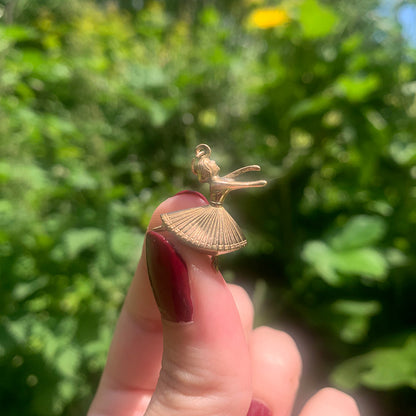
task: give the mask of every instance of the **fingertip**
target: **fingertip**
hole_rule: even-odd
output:
[[[292,337],[285,332],[263,326],[255,329],[252,334],[250,344],[250,353],[252,361],[253,391],[253,396],[268,404],[273,414],[290,414],[298,387],[301,373],[302,365],[301,357],[295,342]]]
[[[321,400],[325,400],[328,404],[334,405],[335,406],[340,404],[338,403],[343,403],[344,408],[349,410],[349,414],[359,414],[357,403],[353,397],[346,393],[331,387],[327,387],[319,391],[318,393]],[[354,411],[356,413],[351,413]]]
[[[320,390],[306,403],[300,415],[301,416],[314,416],[318,414],[321,416],[332,416],[336,414],[338,416],[359,416],[360,414],[357,404],[354,398],[343,392],[334,388],[327,387]]]
[[[302,359],[298,348],[295,341],[288,333],[265,326],[260,326],[253,331],[253,336],[252,343],[257,346],[267,345],[267,354],[264,358],[268,360],[273,365],[283,365],[287,372],[296,375],[299,379],[302,371]]]
[[[240,316],[240,318],[247,340],[248,340],[251,334],[253,325],[254,315],[254,309],[253,304],[247,292],[240,286],[232,284],[228,284],[228,287],[232,295],[238,311]]]
[[[182,195],[190,196],[194,198],[198,198],[204,202],[204,203],[208,204],[209,202],[206,197],[202,194],[196,191],[190,190],[182,190],[174,195],[173,197],[176,197]]]

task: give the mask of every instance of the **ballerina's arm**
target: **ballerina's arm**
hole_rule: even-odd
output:
[[[231,179],[236,177],[240,175],[249,171],[259,171],[261,170],[260,166],[256,165],[250,165],[238,169],[224,176],[225,178],[229,178]]]
[[[263,180],[253,181],[248,181],[244,182],[233,180],[221,179],[214,182],[217,187],[221,187],[226,188],[230,190],[234,190],[244,188],[258,187],[262,187],[266,185],[267,181]]]

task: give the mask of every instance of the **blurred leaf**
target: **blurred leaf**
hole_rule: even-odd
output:
[[[366,247],[367,248],[361,248],[348,250],[344,250],[340,252],[333,253],[332,259],[334,268],[341,273],[347,275],[360,275],[377,280],[384,280],[387,276],[388,265],[383,256],[375,249]]]
[[[400,140],[396,140],[391,143],[390,148],[390,152],[394,160],[399,164],[405,165],[416,164],[416,143],[413,142],[413,140],[409,140],[409,142],[405,142]]]
[[[339,332],[339,336],[344,342],[351,343],[359,343],[367,336],[370,325],[370,321],[371,317],[380,313],[381,309],[380,301],[369,301],[347,300],[341,299],[334,302],[331,306],[332,313],[341,315],[341,320],[335,324]]]
[[[324,111],[330,108],[332,101],[332,97],[328,94],[324,92],[319,94],[318,96],[306,98],[300,101],[295,103],[293,107],[289,111],[289,116],[294,120],[313,114],[319,113]]]
[[[3,323],[5,326],[8,332],[13,339],[16,344],[23,343],[28,340],[28,330],[30,326],[28,319],[22,319],[18,320],[7,320]]]
[[[199,18],[202,24],[208,27],[214,27],[219,23],[221,18],[218,11],[213,7],[205,7],[201,12]]]
[[[380,83],[380,79],[376,74],[362,75],[354,75],[344,74],[337,80],[336,85],[342,96],[344,96],[348,99],[353,102],[359,102],[364,100],[369,95],[374,92],[378,89]]]
[[[384,220],[380,217],[363,215],[359,215],[350,218],[345,225],[338,229],[334,235],[330,238],[329,243],[334,250],[346,250],[371,245],[380,241],[384,235],[386,230],[386,225]]]
[[[32,294],[46,286],[48,282],[48,278],[44,276],[36,279],[30,282],[23,282],[19,283],[15,286],[13,291],[13,295],[17,300],[21,300],[26,298],[32,295]]]
[[[92,248],[96,248],[98,243],[99,244],[104,241],[105,235],[103,231],[99,229],[95,228],[85,228],[83,229],[73,229],[69,230],[65,233],[64,240],[66,250],[68,257],[72,259],[76,257],[85,249]]]
[[[408,257],[400,250],[395,248],[391,248],[387,250],[386,249],[385,257],[389,264],[393,266],[398,267],[406,265],[408,262]]]
[[[323,37],[329,34],[338,21],[338,17],[334,11],[329,7],[322,4],[316,0],[304,0],[300,7],[300,21],[305,37],[313,39]]]
[[[411,335],[402,347],[382,348],[375,349],[367,354],[353,358],[339,365],[332,374],[332,379],[337,386],[348,389],[354,388],[361,384],[367,387],[379,390],[388,390],[399,387],[408,386],[416,389],[416,335]]]
[[[334,266],[333,253],[329,247],[325,243],[318,241],[311,241],[306,243],[302,252],[302,256],[303,260],[313,266],[319,276],[323,278],[328,284],[335,286],[341,284],[341,278],[336,271]]]
[[[167,85],[169,81],[167,74],[163,69],[156,65],[152,66],[145,66],[137,63],[133,65],[130,65],[128,69],[128,75],[129,83],[132,87],[141,89],[142,88],[152,88],[161,87]]]
[[[78,374],[80,363],[80,356],[78,350],[77,352],[73,346],[69,346],[59,353],[55,359],[55,364],[57,369],[63,376],[68,377],[74,377]]]
[[[17,25],[12,25],[4,26],[0,25],[0,38],[13,41],[20,41],[33,39],[37,36],[36,32],[33,28],[29,27],[25,27]]]
[[[343,51],[349,54],[353,53],[361,44],[362,46],[363,39],[363,35],[362,33],[354,32],[353,34],[349,36],[343,41],[342,48]]]
[[[78,166],[73,169],[71,174],[68,178],[68,182],[70,186],[80,190],[87,190],[96,189],[98,185],[97,181],[84,167]]]
[[[59,396],[61,403],[57,403],[57,408],[59,412],[62,412],[62,409],[64,405],[72,400],[77,393],[79,393],[79,385],[76,381],[72,380],[63,380],[58,384],[57,388],[58,387]]]
[[[110,244],[113,254],[117,256],[121,259],[125,261],[130,259],[138,250],[138,248],[142,246],[144,239],[144,235],[132,232],[129,228],[117,228],[111,235],[110,240]]]
[[[353,276],[357,275],[376,280],[384,280],[387,276],[388,264],[382,255],[376,250],[370,247],[366,247],[336,251],[322,241],[311,241],[306,243],[302,252],[302,256],[303,260],[310,264],[318,275],[329,284],[334,286],[342,284],[343,280],[340,276]]]
[[[340,299],[333,303],[332,307],[335,312],[342,313],[348,315],[367,316],[371,316],[376,314],[380,312],[381,306],[379,302],[375,301],[360,301]]]
[[[96,337],[91,341],[85,344],[83,349],[86,356],[88,360],[87,364],[90,370],[95,371],[101,370],[104,366],[107,360],[107,355],[110,344],[113,337],[113,329],[107,326],[101,326],[98,331]]]
[[[339,329],[340,333],[340,339],[344,341],[345,343],[356,344],[363,341],[367,335],[370,324],[369,317],[365,316],[349,316],[344,323]]]

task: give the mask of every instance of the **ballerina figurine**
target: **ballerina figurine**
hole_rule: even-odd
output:
[[[222,177],[218,175],[220,169],[214,160],[210,159],[211,149],[207,144],[199,144],[195,150],[196,155],[192,162],[192,170],[201,183],[209,182],[210,188],[210,196],[208,205],[201,206],[168,213],[161,214],[162,225],[153,229],[157,231],[169,230],[186,244],[193,247],[202,252],[215,256],[238,250],[246,245],[247,241],[240,228],[223,206],[223,202],[228,193],[238,189],[264,186],[268,183],[264,180],[241,182],[234,179],[241,174],[251,171],[260,171],[260,166],[252,165],[240,168]]]

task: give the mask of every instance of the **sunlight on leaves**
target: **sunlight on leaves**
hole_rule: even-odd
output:
[[[346,361],[336,368],[332,375],[332,379],[335,384],[341,388],[351,389],[361,385],[378,390],[386,390],[406,386],[416,389],[416,335],[412,335],[407,340],[404,345],[400,347],[378,348],[364,355],[356,357]]]
[[[70,258],[74,258],[84,250],[88,248],[96,248],[97,244],[103,242],[105,234],[102,230],[95,228],[85,228],[81,229],[72,229],[67,231],[64,237],[65,244],[67,253]]]
[[[377,281],[382,281],[387,277],[387,273],[389,266],[384,256],[371,245],[378,243],[384,235],[386,226],[384,220],[380,217],[368,216],[362,215],[353,217],[342,227],[334,232],[327,242],[321,241],[310,241],[305,244],[302,254],[302,258],[311,265],[318,275],[331,285],[338,285],[343,283],[342,276],[362,276]]]
[[[349,75],[345,74],[345,75],[340,76],[335,85],[341,96],[344,96],[348,99],[353,102],[359,102],[364,100],[371,94],[377,90],[380,84],[380,79],[377,75],[373,74],[365,75]]]
[[[351,218],[346,222],[344,226],[337,230],[335,234],[330,238],[329,243],[335,250],[345,250],[374,244],[380,241],[384,235],[386,230],[386,222],[380,217],[364,215],[359,215]]]
[[[338,22],[338,17],[332,9],[316,0],[305,0],[300,7],[300,21],[305,37],[314,39],[328,35],[333,29]]]

